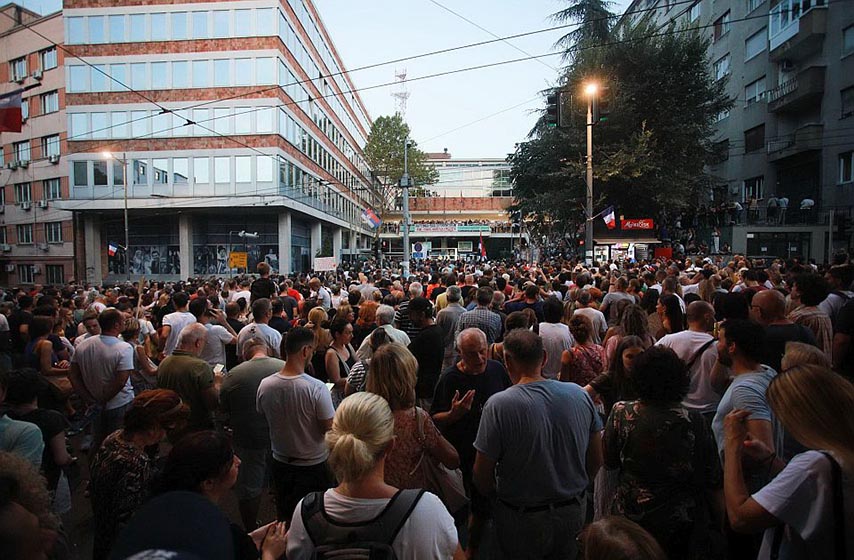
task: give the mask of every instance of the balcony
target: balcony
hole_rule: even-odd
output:
[[[819,151],[822,149],[823,129],[823,124],[808,124],[797,129],[786,138],[768,142],[767,146],[768,160],[774,162],[808,151]]]
[[[812,54],[820,51],[826,31],[827,23],[827,12],[825,0],[784,0],[769,11],[769,56],[772,61],[777,62],[786,59],[794,61],[802,60]]]
[[[798,111],[806,107],[819,103],[824,92],[825,72],[825,66],[812,66],[798,73],[796,77],[767,92],[767,105],[769,113]]]

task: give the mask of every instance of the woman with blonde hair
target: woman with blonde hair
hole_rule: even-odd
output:
[[[419,468],[419,462],[426,459],[425,455],[430,455],[452,470],[460,465],[457,451],[439,432],[428,413],[415,405],[416,399],[415,387],[418,364],[411,352],[401,344],[392,343],[381,346],[372,357],[366,387],[367,391],[383,397],[389,404],[394,416],[394,433],[396,440],[394,448],[386,456],[385,481],[396,488],[429,488],[423,470]]]
[[[827,355],[817,347],[813,345],[801,342],[790,341],[786,343],[785,352],[782,358],[780,371],[782,372],[797,366],[808,365],[814,365],[828,369],[831,369],[831,362]]]
[[[765,532],[759,558],[818,558],[835,559],[850,558],[854,550],[854,456],[854,385],[829,369],[810,364],[795,367],[777,375],[767,389],[766,396],[772,411],[788,433],[809,450],[793,457],[787,465],[747,431],[748,410],[733,410],[725,421],[725,444],[724,484],[727,513],[733,529],[745,533]],[[765,466],[775,478],[752,496],[748,494],[741,462],[746,454],[755,463]]]
[[[395,420],[389,404],[377,394],[361,392],[344,399],[335,414],[332,428],[326,435],[326,444],[330,451],[328,462],[339,482],[338,486],[325,492],[310,494],[301,500],[294,513],[288,534],[287,555],[288,560],[312,559],[317,547],[347,544],[349,535],[359,532],[359,527],[381,522],[394,508],[388,506],[399,501],[414,502],[399,531],[391,535],[389,544],[397,558],[430,559],[465,558],[459,547],[453,519],[436,496],[427,492],[412,490],[399,490],[385,482],[385,466],[387,458],[395,446]],[[323,523],[313,523],[321,516]]]

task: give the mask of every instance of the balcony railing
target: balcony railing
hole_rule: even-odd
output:
[[[825,72],[825,67],[819,66],[812,66],[798,73],[796,77],[785,82],[767,93],[768,107],[768,112],[799,110],[808,104],[819,102],[824,92]]]

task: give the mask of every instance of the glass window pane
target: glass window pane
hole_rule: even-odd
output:
[[[89,134],[88,123],[88,115],[85,113],[74,113],[70,115],[71,131],[71,135],[70,139],[80,139],[87,138]]]
[[[234,11],[234,36],[252,36],[252,25],[251,10],[247,9],[240,9]]]
[[[251,182],[251,156],[237,156],[235,159],[235,174],[236,182],[241,183],[246,183]]]
[[[208,38],[209,36],[208,26],[209,12],[200,11],[198,12],[192,12],[193,32],[193,38],[198,39]]]
[[[89,25],[89,41],[92,45],[106,42],[105,29],[105,22],[103,16],[89,16],[88,27]]]
[[[274,131],[274,126],[275,108],[264,108],[258,110],[256,113],[256,123],[257,132],[262,133],[270,133]]]
[[[68,86],[69,92],[83,92],[87,90],[88,86],[88,79],[89,69],[87,66],[77,65],[68,67],[69,78],[68,81]]]
[[[83,161],[77,161],[73,163],[73,182],[74,186],[84,186],[88,185],[87,168],[87,162]]]
[[[171,14],[171,38],[174,40],[182,40],[188,38],[187,27],[188,16],[187,12],[175,12]]]
[[[130,14],[130,41],[135,42],[141,42],[146,40],[146,24],[147,14]]]
[[[257,182],[273,182],[275,163],[276,159],[272,157],[262,156],[257,156]]]
[[[148,185],[148,164],[147,160],[131,160],[132,180],[134,185]]]
[[[168,62],[151,62],[151,80],[153,89],[168,89],[169,86],[168,81]]]
[[[187,61],[176,61],[172,63],[172,89],[183,89],[189,87],[189,65]]]
[[[209,157],[202,157],[200,158],[193,158],[193,181],[197,184],[201,183],[204,184],[210,182],[209,165]]]
[[[276,70],[275,63],[276,59],[272,58],[258,58],[256,61],[256,84],[260,85],[275,84],[276,82]]]
[[[258,8],[256,11],[256,36],[262,36],[275,35],[276,20],[273,8]]]
[[[111,91],[127,91],[127,73],[125,64],[112,64],[110,67],[110,74],[113,78],[110,82]]]
[[[175,117],[173,121],[173,126],[177,127],[171,132],[171,136],[187,136],[190,132],[190,126],[186,125],[186,123],[190,118],[190,110],[175,110],[174,113]]]
[[[128,117],[126,112],[111,112],[111,132],[113,138],[124,138],[128,136],[128,129],[127,125]]]
[[[235,123],[235,134],[247,134],[251,133],[251,113],[252,109],[248,107],[237,107],[235,110],[235,115],[234,119]]]
[[[230,27],[231,21],[231,12],[226,10],[218,10],[213,12],[214,37],[221,38],[231,37],[231,31]]]
[[[131,63],[131,82],[130,87],[135,90],[148,90],[147,72],[146,63]]]
[[[97,161],[97,160],[93,162],[93,184],[96,186],[108,186],[107,177],[107,161]]]
[[[86,43],[86,23],[84,17],[70,17],[67,24],[68,34],[68,44],[81,44]]]
[[[156,114],[152,120],[152,132],[153,136],[160,137],[171,136],[172,118],[171,113],[163,113],[161,114]]]
[[[216,108],[214,111],[214,115],[213,128],[216,133],[223,134],[229,134],[231,131],[231,121],[230,114],[231,110],[228,108]]]
[[[242,85],[252,85],[252,71],[253,67],[251,59],[245,58],[243,59],[235,59],[235,84],[239,86]]]
[[[168,164],[168,159],[163,158],[153,159],[152,174],[152,184],[156,186],[159,185],[165,185],[169,183]]]
[[[106,76],[107,69],[105,65],[94,65],[94,68],[90,68],[91,82],[90,91],[97,92],[109,91],[110,87],[109,82],[113,81]]]
[[[172,176],[174,184],[185,184],[188,182],[189,174],[189,164],[187,158],[175,158],[172,160],[173,168],[173,172]]]
[[[230,85],[230,59],[222,59],[220,60],[214,60],[214,86],[226,86]]]
[[[153,13],[150,15],[151,33],[151,41],[163,41],[168,39],[167,30],[166,17],[166,13]]]
[[[212,123],[209,120],[209,109],[193,109],[193,121],[200,124],[194,126],[194,135],[199,136],[207,136],[211,134],[209,130],[205,127],[210,127]]]
[[[125,164],[121,162],[113,160],[113,185],[119,186],[123,186],[124,182]]]
[[[216,183],[230,183],[230,157],[214,157],[214,178]]]
[[[91,114],[92,124],[92,138],[100,139],[109,137],[108,122],[108,114],[101,112]]]
[[[132,137],[140,137],[145,136],[148,132],[148,125],[149,121],[148,116],[148,111],[131,111],[132,131]]]
[[[196,60],[192,61],[193,81],[193,87],[197,88],[200,87],[209,87],[209,60]]]
[[[122,43],[127,41],[126,34],[125,15],[109,15],[110,42],[115,43]]]

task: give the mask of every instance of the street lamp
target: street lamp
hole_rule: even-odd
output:
[[[585,259],[591,266],[595,255],[594,251],[593,230],[593,126],[593,105],[598,94],[599,88],[598,84],[594,82],[589,82],[584,86],[584,91],[588,99],[586,127],[587,149],[586,174],[587,191],[586,196],[586,212],[585,241]]]
[[[128,208],[128,193],[127,170],[127,164],[126,155],[124,152],[121,158],[108,151],[103,151],[102,155],[105,159],[118,161],[122,166],[122,175],[124,190],[124,222],[125,248],[125,260],[126,278],[129,283],[130,280],[130,274],[129,237]]]

